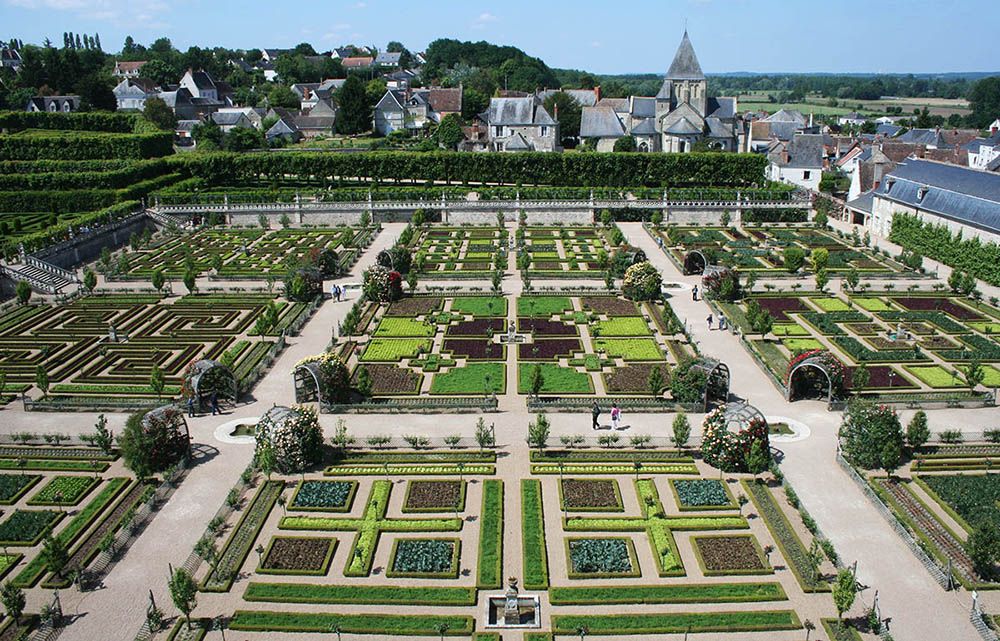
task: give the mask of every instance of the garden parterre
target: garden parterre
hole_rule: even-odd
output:
[[[274,350],[275,340],[251,334],[269,302],[275,301],[279,320],[268,334],[274,336],[305,321],[310,309],[307,304],[278,301],[269,294],[232,294],[190,295],[170,300],[148,294],[103,294],[86,296],[64,305],[36,304],[18,307],[0,317],[0,366],[10,382],[28,385],[36,384],[39,370],[46,372],[49,383],[48,400],[58,403],[100,401],[109,397],[155,401],[159,397],[170,399],[179,395],[185,369],[196,360],[211,359],[228,363],[239,381],[249,382]],[[165,386],[160,395],[149,385],[154,364],[164,374]],[[114,343],[109,337],[112,327],[118,340]]]

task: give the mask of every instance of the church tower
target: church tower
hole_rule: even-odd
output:
[[[660,115],[661,109],[665,107],[668,112],[685,103],[689,104],[697,113],[704,117],[707,109],[707,82],[686,30],[657,97],[657,114]]]

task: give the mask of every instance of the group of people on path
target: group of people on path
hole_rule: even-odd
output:
[[[331,287],[331,298],[336,302],[341,302],[345,293],[344,288],[334,283]]]
[[[728,327],[728,322],[725,316],[720,314],[718,321],[718,330],[726,330]],[[708,328],[710,331],[713,329],[714,315],[710,313],[707,319]]]
[[[621,412],[616,403],[612,403],[611,416],[611,426],[613,430],[625,429],[621,426]],[[601,414],[601,409],[597,401],[595,400],[592,406],[592,429],[597,430],[601,429],[599,421],[599,417]]]

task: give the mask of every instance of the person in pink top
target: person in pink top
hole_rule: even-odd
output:
[[[620,426],[621,412],[617,405],[613,403],[611,411],[611,415],[612,427],[613,430],[619,430]]]

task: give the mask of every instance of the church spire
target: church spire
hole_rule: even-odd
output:
[[[704,80],[705,77],[693,48],[686,29],[685,30],[683,37],[675,55],[675,57],[667,73],[666,78],[670,80]]]

